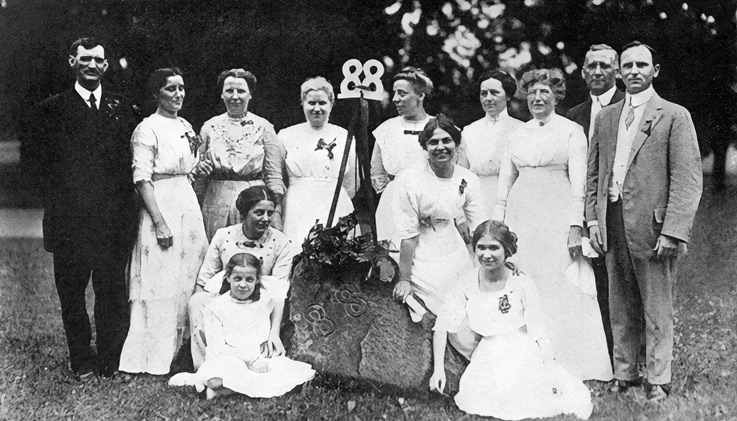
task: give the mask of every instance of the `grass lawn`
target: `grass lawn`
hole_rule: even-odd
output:
[[[400,396],[384,394],[379,390],[319,378],[284,397],[266,400],[235,396],[202,402],[192,391],[166,388],[166,377],[136,376],[129,380],[95,380],[86,384],[75,382],[68,368],[66,345],[61,323],[59,303],[53,283],[50,255],[43,251],[41,239],[5,239],[0,240],[0,419],[300,419],[353,420],[400,419],[437,420],[478,419],[464,415],[449,400],[428,394]],[[691,253],[683,262],[677,287],[676,354],[672,397],[661,404],[645,404],[643,390],[630,391],[620,396],[609,394],[603,384],[591,384],[595,405],[593,420],[737,420],[737,242],[737,188],[730,188],[725,195],[717,198],[705,193],[695,227]]]

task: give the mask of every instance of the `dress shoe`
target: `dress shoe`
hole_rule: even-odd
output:
[[[647,382],[645,386],[647,393],[646,398],[648,402],[657,402],[665,399],[669,396],[670,392],[670,385],[668,384],[653,385],[648,383]]]
[[[98,373],[97,372],[94,368],[90,367],[91,368],[86,368],[82,369],[75,373],[75,377],[81,382],[83,383],[87,383],[91,381],[96,378]]]
[[[642,385],[642,378],[638,377],[637,379],[633,380],[623,380],[615,379],[610,390],[611,392],[618,393],[624,393],[629,389],[634,387],[638,387]]]

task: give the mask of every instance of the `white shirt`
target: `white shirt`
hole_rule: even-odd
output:
[[[622,188],[626,175],[628,162],[631,151],[632,144],[639,128],[639,124],[646,108],[646,104],[652,97],[654,90],[651,85],[645,90],[633,95],[628,93],[625,97],[625,103],[620,116],[616,145],[616,149],[612,172],[612,176],[608,194],[609,200],[613,202],[619,200],[622,194]],[[626,119],[631,107],[634,107],[634,119],[628,129],[626,126]]]
[[[592,105],[590,118],[590,122],[588,134],[588,139],[592,138],[594,131],[596,117],[603,107],[610,104],[615,93],[617,89],[615,85],[607,91],[602,94],[598,96],[591,94],[590,95],[592,101]]]
[[[75,82],[75,88],[76,92],[80,95],[87,105],[91,108],[91,104],[89,100],[90,94],[94,94],[95,98],[96,108],[99,110],[102,89],[100,83],[94,91],[90,91],[80,85],[79,82]]]

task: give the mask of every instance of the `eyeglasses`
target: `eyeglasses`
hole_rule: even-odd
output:
[[[83,64],[89,64],[90,62],[94,60],[96,64],[100,64],[100,65],[105,63],[106,59],[101,57],[85,56],[81,56],[77,58],[77,62],[78,61]]]
[[[548,98],[553,96],[553,93],[548,90],[538,89],[534,89],[536,90],[529,90],[527,94],[528,97],[534,97],[538,95],[539,94],[541,98]]]

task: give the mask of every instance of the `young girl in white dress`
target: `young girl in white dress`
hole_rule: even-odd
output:
[[[588,419],[593,409],[589,391],[584,384],[555,360],[555,354],[544,323],[545,315],[540,306],[534,279],[515,270],[513,265],[506,262],[516,251],[516,235],[503,223],[486,221],[475,230],[472,241],[480,267],[469,271],[462,279],[453,300],[448,300],[446,306],[437,318],[433,340],[434,370],[429,387],[442,392],[445,385],[444,355],[448,334],[470,327],[482,337],[471,357],[471,361],[461,378],[455,402],[463,412],[509,420],[555,416],[561,414],[573,414],[582,419]]]
[[[204,322],[207,344],[205,361],[196,373],[179,373],[169,380],[169,386],[194,386],[198,392],[205,390],[208,399],[234,392],[257,398],[265,398],[283,395],[295,387],[312,379],[316,373],[309,364],[292,360],[283,355],[278,355],[267,345],[271,335],[279,330],[280,319],[274,317],[275,302],[267,289],[262,286],[261,261],[250,253],[238,253],[228,261],[224,277],[230,287],[230,292],[216,297],[206,309]]]

